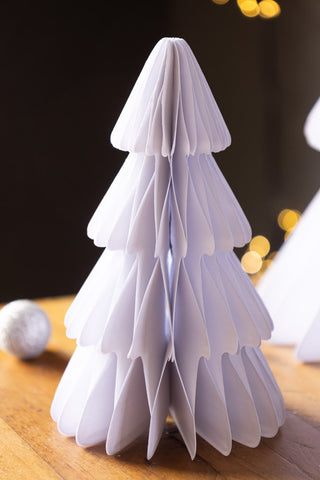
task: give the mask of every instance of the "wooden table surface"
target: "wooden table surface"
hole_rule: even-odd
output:
[[[320,479],[320,364],[301,365],[294,359],[292,348],[282,348],[264,345],[263,350],[283,393],[287,409],[287,420],[275,438],[262,440],[259,446],[253,449],[234,443],[231,455],[226,458],[198,437],[197,457],[192,462],[174,425],[168,424],[155,455],[150,461],[146,461],[146,439],[142,438],[122,454],[110,457],[105,454],[104,445],[84,449],[76,445],[74,439],[61,436],[49,414],[50,405],[57,385],[75,345],[74,341],[66,339],[63,323],[64,315],[71,301],[71,297],[45,299],[38,302],[48,314],[53,324],[53,333],[47,351],[35,360],[23,362],[0,352],[0,480],[28,480],[75,479],[79,480],[134,479],[216,479],[223,480],[280,479],[289,480]]]

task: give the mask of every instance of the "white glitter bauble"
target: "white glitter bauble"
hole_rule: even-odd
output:
[[[21,359],[30,359],[39,355],[44,351],[49,339],[51,332],[51,324],[46,314],[40,307],[30,300],[16,300],[9,303],[0,310],[0,349]]]

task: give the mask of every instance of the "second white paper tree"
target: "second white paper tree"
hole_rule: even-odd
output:
[[[316,194],[306,209],[294,230],[288,239],[282,246],[271,265],[263,276],[258,285],[258,290],[273,318],[275,327],[271,340],[275,344],[296,345],[295,355],[301,362],[320,362],[320,317],[319,280],[320,258],[318,251],[320,240],[320,189]],[[320,97],[308,115],[304,127],[304,132],[307,143],[313,148],[320,151]]]
[[[144,432],[149,431],[147,458],[154,454],[169,414],[173,417],[192,458],[196,455],[196,433],[226,455],[230,452],[233,439],[251,447],[257,446],[262,436],[273,437],[284,420],[284,406],[281,394],[259,347],[261,338],[269,338],[273,323],[233,251],[233,246],[242,246],[250,240],[251,232],[247,219],[210,153],[225,149],[230,143],[229,132],[196,59],[184,39],[164,38],[156,45],[144,67],[111,135],[112,145],[130,152],[122,168],[97,209],[88,227],[88,235],[105,250],[75,299],[66,316],[67,336],[77,339],[78,345],[56,391],[51,412],[62,434],[75,435],[78,445],[88,446],[105,440],[107,454],[118,453]]]

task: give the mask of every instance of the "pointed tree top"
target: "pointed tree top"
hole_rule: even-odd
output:
[[[160,154],[166,157],[171,157],[176,149],[188,155],[215,152],[225,149],[231,142],[230,134],[206,80],[197,61],[188,45],[182,38],[163,38],[155,46],[145,64],[112,132],[111,137],[111,142],[117,149],[138,153],[142,152],[148,155]]]

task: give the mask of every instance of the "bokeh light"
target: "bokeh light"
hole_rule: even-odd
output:
[[[249,274],[253,274],[258,273],[262,266],[262,259],[260,255],[257,252],[253,251],[247,251],[243,256],[241,260],[241,264],[243,269]]]
[[[237,0],[238,6],[244,16],[253,18],[259,16],[265,19],[271,19],[277,17],[281,12],[280,6],[276,0],[260,0],[258,4],[258,0]],[[229,2],[229,0],[212,0],[212,2],[219,5],[223,5]]]
[[[262,0],[259,4],[260,11],[259,15],[264,18],[274,18],[280,14],[281,10],[279,5],[276,1],[272,0]]]
[[[285,230],[283,226],[283,219],[285,215],[289,212],[291,211],[288,209],[284,209],[279,212],[281,213],[279,213],[277,218],[278,224],[281,229]]]
[[[256,285],[272,263],[278,252],[276,251],[270,251],[270,242],[264,235],[255,235],[249,243],[247,252],[242,256],[241,263],[242,267],[250,276],[252,283]],[[277,217],[278,224],[284,232],[284,242],[288,239],[298,222],[301,216],[301,211],[294,209],[282,209]]]
[[[238,5],[243,15],[244,15],[251,18],[255,17],[259,14],[260,10],[258,4],[256,0],[237,0]]]
[[[279,213],[278,218],[278,224],[283,231],[289,232],[293,230],[293,229],[296,225],[301,215],[301,213],[296,210],[284,209]]]
[[[270,244],[267,238],[261,235],[260,235],[253,237],[249,245],[249,250],[257,252],[261,257],[264,257],[269,253],[270,249]]]

